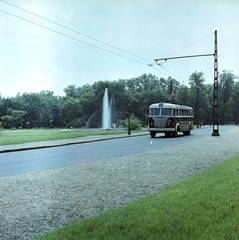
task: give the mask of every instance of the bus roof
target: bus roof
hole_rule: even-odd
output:
[[[193,110],[193,108],[188,106],[177,104],[168,103],[164,103],[160,102],[161,103],[155,103],[150,105],[149,108],[169,108],[178,109],[176,108],[182,109],[186,109]]]

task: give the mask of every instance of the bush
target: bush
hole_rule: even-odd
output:
[[[139,119],[133,115],[130,117],[130,129],[132,130],[136,130],[141,129],[141,123]],[[123,124],[124,128],[128,129],[128,119],[125,119],[123,122]]]

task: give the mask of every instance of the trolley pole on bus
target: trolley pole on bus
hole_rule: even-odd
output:
[[[127,103],[128,107],[128,135],[131,135],[130,122],[130,103],[132,102],[128,101]]]
[[[220,136],[219,131],[218,111],[218,56],[217,37],[217,30],[215,30],[214,52],[215,53],[210,54],[192,55],[184,56],[172,57],[168,58],[164,58],[154,59],[154,62],[155,60],[157,64],[161,66],[161,63],[158,63],[158,61],[165,61],[173,59],[186,58],[197,57],[214,56],[214,95],[213,114],[213,131],[212,136]]]

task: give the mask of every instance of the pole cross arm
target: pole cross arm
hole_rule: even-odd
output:
[[[155,62],[164,60],[165,61],[173,59],[185,58],[198,57],[212,56],[216,55],[213,53],[211,54],[207,54],[195,55],[181,56],[176,57],[164,58],[154,59]]]

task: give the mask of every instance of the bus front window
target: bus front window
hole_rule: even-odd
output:
[[[162,116],[172,116],[172,109],[170,108],[162,108],[161,115]]]
[[[158,108],[151,108],[149,114],[149,116],[159,116],[160,112],[160,109]]]

